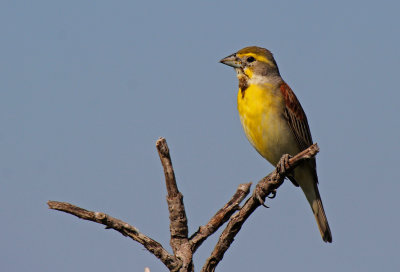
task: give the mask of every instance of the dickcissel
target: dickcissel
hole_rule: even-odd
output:
[[[269,50],[254,46],[244,48],[220,61],[222,63],[235,68],[239,82],[239,89],[237,97],[237,105],[241,123],[249,141],[262,157],[275,166],[283,154],[295,155],[313,144],[307,118],[303,109],[294,93],[281,77],[277,64]],[[304,193],[311,207],[318,225],[323,241],[332,243],[332,237],[319,192],[315,158],[311,159],[296,167],[288,177],[295,186],[300,186]]]

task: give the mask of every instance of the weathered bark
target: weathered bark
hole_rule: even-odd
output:
[[[129,224],[104,213],[89,211],[65,202],[48,201],[49,208],[72,214],[82,219],[91,221],[105,225],[107,229],[113,229],[143,245],[146,249],[162,261],[170,271],[189,272],[194,271],[193,260],[193,254],[203,242],[226,222],[228,222],[210,256],[202,268],[202,272],[214,271],[243,225],[247,219],[259,206],[264,205],[264,199],[272,193],[275,197],[276,191],[283,182],[286,175],[290,172],[302,161],[313,157],[320,151],[316,143],[292,158],[287,155],[283,156],[274,171],[258,182],[252,196],[248,198],[243,207],[239,206],[250,190],[251,183],[240,184],[232,198],[212,217],[206,225],[202,226],[189,238],[186,213],[183,201],[183,196],[178,189],[173,168],[168,146],[164,138],[159,138],[156,145],[164,171],[167,191],[167,200],[170,222],[170,244],[174,255],[167,252],[161,244],[145,235]]]

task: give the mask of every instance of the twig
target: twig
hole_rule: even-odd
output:
[[[213,251],[203,267],[201,271],[204,272],[215,271],[215,268],[222,259],[226,251],[230,246],[234,240],[234,238],[239,231],[246,220],[256,208],[263,204],[260,200],[264,201],[265,197],[272,193],[282,184],[287,173],[293,170],[301,161],[314,157],[319,151],[317,144],[315,144],[295,156],[289,159],[284,155],[273,172],[259,181],[253,193],[252,197],[249,198],[239,212],[232,217],[224,231],[222,233]]]
[[[156,147],[164,170],[165,180],[167,191],[167,200],[169,212],[170,226],[170,233],[171,235],[170,244],[176,257],[182,261],[182,266],[179,271],[193,271],[192,250],[191,250],[188,238],[188,229],[187,218],[183,201],[183,195],[179,192],[176,181],[169,150],[166,140],[163,138],[159,138],[156,143]]]
[[[225,205],[225,206],[218,211],[209,221],[206,225],[199,227],[198,231],[192,235],[193,236],[189,239],[191,244],[191,248],[194,253],[201,244],[205,240],[216,231],[227,221],[228,221],[232,214],[238,209],[241,202],[248,194],[251,186],[251,182],[246,184],[240,184],[236,192],[232,197]]]
[[[179,190],[178,190],[174,172],[168,146],[166,141],[165,138],[161,137],[156,141],[156,147],[164,170],[165,180],[167,188],[168,197],[173,197],[179,194]]]
[[[92,221],[106,226],[106,229],[113,229],[121,233],[122,235],[127,236],[141,244],[150,252],[163,262],[171,271],[175,268],[180,266],[180,261],[176,258],[170,254],[163,248],[161,244],[150,238],[142,233],[136,228],[121,220],[120,220],[101,212],[97,212],[89,211],[69,203],[64,202],[52,201],[48,201],[47,203],[50,209],[58,210],[64,212],[74,215],[82,219]]]

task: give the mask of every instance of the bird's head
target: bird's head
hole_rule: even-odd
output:
[[[251,80],[256,78],[263,77],[263,78],[270,77],[280,77],[279,70],[271,52],[267,49],[255,46],[246,47],[231,55],[219,61],[222,63],[235,68],[239,80],[244,77]]]

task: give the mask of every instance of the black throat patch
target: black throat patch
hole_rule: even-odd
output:
[[[239,78],[239,88],[241,92],[242,98],[243,99],[245,95],[245,92],[248,87],[247,77],[243,76]]]

